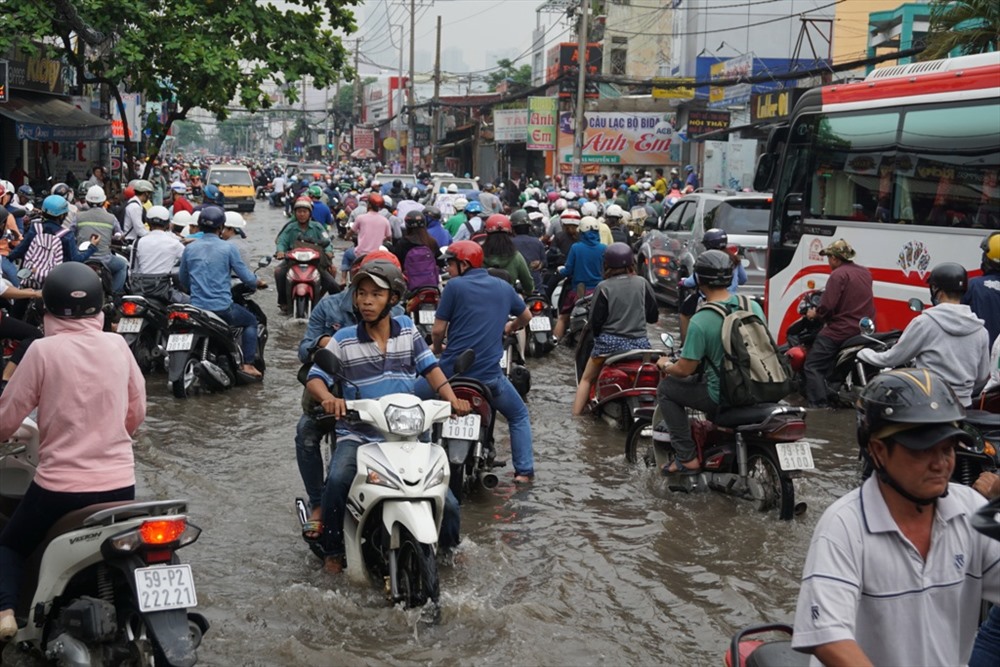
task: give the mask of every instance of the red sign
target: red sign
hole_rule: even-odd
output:
[[[375,133],[373,129],[369,128],[363,128],[355,127],[353,130],[353,144],[354,150],[364,149],[375,150]]]

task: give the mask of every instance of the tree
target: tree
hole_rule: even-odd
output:
[[[487,81],[490,91],[495,91],[498,85],[506,79],[511,79],[512,83],[511,89],[525,89],[531,87],[532,73],[532,69],[530,64],[525,64],[519,67],[515,66],[512,60],[504,58],[497,61],[497,65],[498,69],[492,72],[487,75]]]
[[[173,124],[173,136],[178,147],[193,145],[196,146],[203,146],[205,142],[204,127],[198,122],[180,120]]]
[[[184,119],[192,108],[203,108],[223,121],[234,103],[251,112],[271,107],[271,98],[265,89],[269,83],[284,87],[291,102],[297,99],[295,83],[308,75],[317,88],[329,87],[341,77],[352,78],[353,74],[346,64],[346,50],[334,30],[350,33],[356,29],[353,12],[348,7],[359,0],[285,0],[282,7],[250,0],[48,0],[44,2],[26,0],[9,7],[4,25],[18,25],[16,31],[0,31],[0,53],[12,46],[37,51],[37,43],[45,39],[47,51],[66,58],[77,71],[78,82],[106,84],[122,110],[120,91],[124,89],[142,94],[143,99],[168,103],[166,121],[151,126],[150,157],[157,155],[173,122]]]
[[[925,60],[945,58],[956,51],[961,54],[970,54],[994,51],[1000,48],[1000,4],[995,0],[968,0],[957,2],[949,0],[934,0],[931,9],[930,24],[926,39],[926,48],[920,55],[920,59]]]
[[[348,117],[352,115],[354,111],[354,107],[356,91],[356,82],[352,82],[341,86],[333,106],[333,110],[339,114]],[[365,77],[361,83],[362,88],[377,81],[377,77]]]

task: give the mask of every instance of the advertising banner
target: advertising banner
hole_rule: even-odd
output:
[[[495,128],[494,141],[498,143],[505,143],[518,142],[523,143],[527,141],[528,115],[528,109],[515,109],[511,110],[495,110],[493,114]]]
[[[563,74],[570,73],[577,69],[580,61],[579,54],[579,46],[577,42],[564,42],[551,47],[547,55],[546,81],[551,81]],[[600,43],[590,43],[586,46],[584,59],[588,74],[599,74],[602,69],[603,50]],[[571,76],[561,81],[557,91],[555,87],[549,89],[550,95],[558,92],[559,98],[568,98],[575,94],[578,84],[577,78]],[[596,99],[600,96],[596,82],[587,80],[585,91],[585,99]]]
[[[558,112],[558,99],[546,97],[529,97],[527,135],[527,150],[556,150],[556,145]]]
[[[803,89],[787,89],[778,91],[756,94],[751,97],[751,123],[757,123],[763,121],[775,122],[786,119],[790,116],[795,103],[804,91]]]
[[[719,130],[726,129],[730,126],[730,113],[726,111],[691,110],[689,114],[687,128],[687,136],[691,139]]]
[[[582,163],[587,164],[652,166],[669,164],[671,160],[669,150],[675,134],[675,115],[671,113],[587,112],[585,118],[587,125],[584,136]],[[559,158],[562,163],[572,162],[574,129],[572,114],[567,112],[560,115],[559,132]]]
[[[653,99],[666,99],[689,100],[695,98],[694,78],[686,78],[660,79],[654,78],[653,82],[652,95]]]
[[[748,79],[753,76],[754,66],[754,57],[752,52],[713,65],[710,70],[712,80],[743,79]],[[744,104],[748,103],[752,90],[752,84],[744,83],[723,87],[711,87],[709,94],[709,107],[721,107]]]
[[[353,150],[365,149],[374,150],[375,148],[375,133],[373,129],[367,128],[353,127]]]
[[[138,141],[143,125],[141,114],[142,110],[140,95],[136,93],[122,93],[122,99],[129,128],[129,134],[128,141]],[[125,141],[124,130],[124,124],[116,100],[112,99],[110,103],[112,118],[112,138]]]

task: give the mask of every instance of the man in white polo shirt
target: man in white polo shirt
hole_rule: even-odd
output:
[[[971,488],[948,483],[955,464],[955,447],[973,440],[956,425],[966,416],[954,393],[940,377],[924,369],[902,369],[878,375],[864,390],[858,404],[858,440],[874,467],[875,475],[827,508],[816,527],[806,560],[795,620],[793,648],[814,654],[811,664],[838,665],[956,665],[968,663],[979,623],[980,600],[1000,601],[1000,544],[972,529],[968,519],[986,500]]]

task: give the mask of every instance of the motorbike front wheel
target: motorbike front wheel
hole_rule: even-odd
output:
[[[652,430],[652,424],[648,418],[636,418],[633,422],[626,439],[625,452],[626,461],[633,464],[642,463],[647,467],[653,467],[655,463],[655,457],[653,449]]]
[[[302,295],[295,297],[294,306],[294,316],[298,319],[304,319],[308,316],[310,304],[309,297]]]
[[[748,451],[748,475],[760,485],[763,495],[758,499],[757,510],[763,512],[778,508],[781,520],[788,520],[793,517],[795,504],[794,499],[794,487],[792,479],[781,471],[776,455],[767,449],[756,447]]]
[[[433,548],[429,545],[418,542],[408,530],[401,528],[401,540],[397,555],[398,588],[400,599],[406,608],[420,607],[429,602],[437,604],[439,599],[439,583],[436,559]]]

